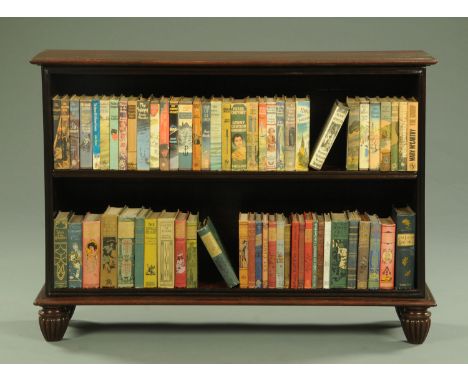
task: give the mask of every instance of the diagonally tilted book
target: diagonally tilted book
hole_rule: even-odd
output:
[[[208,216],[199,226],[197,231],[200,237],[217,268],[227,285],[231,288],[239,284],[239,281],[230,262],[227,254],[215,228]]]

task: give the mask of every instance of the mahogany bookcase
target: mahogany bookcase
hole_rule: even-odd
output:
[[[42,307],[39,313],[40,327],[46,341],[61,341],[77,305],[272,305],[395,306],[408,343],[419,344],[425,340],[430,326],[430,307],[437,306],[425,280],[425,149],[426,67],[438,62],[424,51],[347,52],[207,52],[46,50],[35,56],[30,62],[41,66],[43,114],[45,209],[45,284],[33,304]],[[238,211],[291,212],[361,210],[389,217],[393,205],[408,205],[416,211],[416,288],[411,290],[301,289],[251,289],[227,288],[199,240],[199,289],[54,289],[53,264],[53,218],[58,210],[72,210],[77,213],[102,212],[107,205],[147,206],[155,209],[199,211],[202,217],[211,217],[227,249],[234,268],[238,270]],[[342,129],[321,171],[293,172],[237,172],[53,170],[53,124],[51,98],[57,94],[112,94],[139,95],[230,96],[238,98],[259,95],[311,96],[311,147],[315,141],[335,99],[345,100],[346,96],[396,96],[415,97],[419,102],[418,172],[346,171],[346,128]]]

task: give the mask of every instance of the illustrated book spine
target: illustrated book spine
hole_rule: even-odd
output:
[[[189,218],[187,221],[187,241],[186,245],[187,257],[187,288],[198,288],[198,266],[197,239],[198,213],[193,219]]]
[[[360,124],[360,140],[359,163],[359,170],[369,170],[369,138],[370,116],[370,109],[369,100],[361,98],[360,101],[360,112],[359,116]]]
[[[370,238],[370,222],[368,218],[366,221],[366,215],[362,215],[359,224],[358,252],[357,271],[357,289],[367,289],[368,285],[369,254]]]
[[[258,133],[258,102],[250,99],[247,103],[247,112],[246,116],[247,124],[247,170],[250,171],[258,171],[258,142],[259,138]]]
[[[398,154],[398,171],[407,171],[407,138],[408,106],[408,102],[403,98],[399,103],[399,141],[398,139],[399,144],[398,149],[399,149]]]
[[[187,245],[186,241],[187,237],[187,229],[186,218],[181,219],[176,219],[175,222],[175,288],[187,288]]]
[[[369,250],[369,268],[368,285],[368,289],[378,289],[380,284],[379,282],[380,270],[380,253],[381,231],[380,223],[378,219],[374,216],[375,218],[371,217],[370,239]]]
[[[248,259],[247,263],[248,273],[248,288],[255,288],[256,270],[256,224],[255,219],[253,215],[249,213],[248,228]]]
[[[291,260],[291,225],[289,220],[285,222],[284,229],[284,288],[290,288],[290,282]]]
[[[193,155],[192,160],[192,169],[195,171],[201,171],[201,153],[202,145],[201,147],[202,141],[201,143],[202,138],[201,111],[201,103],[200,99],[196,97],[193,102],[192,117],[193,138],[192,155]]]
[[[268,235],[269,229],[268,214],[262,214],[262,285],[264,288],[268,288]]]
[[[82,262],[82,216],[81,220],[72,223],[71,220],[68,226],[68,240],[67,244],[68,256],[68,288],[82,288],[82,275],[83,271]]]
[[[171,171],[179,169],[179,164],[178,141],[178,98],[170,98],[169,115],[169,168]]]
[[[134,288],[144,288],[144,270],[145,272],[144,263],[145,227],[145,217],[140,215],[135,218],[135,249],[134,272]]]
[[[408,102],[408,111],[407,134],[407,144],[408,148],[407,159],[407,171],[418,171],[418,102],[411,98]]]
[[[277,145],[276,128],[276,102],[272,99],[268,99],[266,103],[267,132],[266,139],[266,171],[276,171],[277,166],[276,161],[276,149]]]
[[[276,288],[280,289],[284,288],[284,228],[285,224],[283,219],[283,215],[277,214],[276,225]]]
[[[137,170],[137,99],[134,97],[130,97],[127,102],[127,119],[128,117],[127,126],[127,170]]]
[[[391,106],[392,110],[391,117],[391,171],[398,171],[398,151],[399,129],[399,104],[398,100],[392,99]]]
[[[258,155],[259,171],[265,171],[266,169],[267,142],[267,107],[265,99],[259,99],[258,108],[258,118],[259,138],[258,147],[259,153]]]
[[[53,145],[54,149],[54,169],[70,169],[70,112],[69,96],[64,96],[56,101],[55,97],[53,101],[54,133],[54,141]]]
[[[304,289],[305,281],[305,222],[303,218],[303,215],[299,215],[299,230],[298,243],[299,241],[298,250],[298,289]]]
[[[349,223],[347,220],[341,221],[335,221],[332,215],[331,230],[331,251],[330,274],[330,288],[347,288],[347,265],[349,229]]]
[[[314,214],[312,233],[312,243],[313,247],[312,258],[312,288],[317,288],[318,286],[318,223],[317,216],[318,215]]]
[[[396,228],[394,223],[390,217],[386,219],[382,219],[381,224],[381,236],[380,259],[380,289],[394,289],[395,261],[395,234]]]
[[[179,103],[178,108],[178,144],[179,166],[179,170],[192,170],[192,163],[193,147],[192,143],[193,129],[192,121],[193,111],[192,100],[188,99],[183,101]]]
[[[91,102],[91,98],[86,96],[80,98],[80,169],[92,169],[92,121]]]
[[[201,163],[201,170],[210,170],[210,144],[211,140],[210,136],[211,102],[204,100],[202,102],[202,141],[201,148],[202,146]]]
[[[392,114],[392,110],[391,101],[388,99],[383,99],[381,102],[380,138],[380,171],[391,171],[391,134]]]
[[[347,170],[355,171],[359,169],[360,129],[360,108],[359,99],[348,97],[347,101],[347,105],[349,108],[349,113],[347,129],[347,144],[346,167]]]
[[[100,170],[109,170],[110,166],[110,103],[108,97],[104,96],[100,98],[100,120],[99,124],[100,128]]]
[[[150,131],[149,108],[149,104],[148,100],[144,98],[140,98],[137,102],[137,170],[150,170]],[[143,285],[143,280],[141,280],[141,285]]]
[[[347,267],[347,289],[355,289],[357,285],[357,267],[358,249],[359,227],[359,220],[355,219],[349,219],[349,239],[348,243],[349,245]]]
[[[285,171],[285,150],[284,152],[285,145],[285,141],[284,137],[285,133],[285,103],[284,99],[276,99],[276,136],[277,140],[276,151],[276,171]]]
[[[99,288],[100,284],[100,273],[101,245],[100,222],[98,219],[93,221],[83,221],[82,227],[83,237],[83,288]]]
[[[304,289],[312,289],[312,282],[313,260],[313,221],[310,216],[304,215],[305,220],[304,229],[305,229],[304,234]]]
[[[70,127],[69,131],[70,139],[70,169],[80,169],[80,100],[78,96],[73,96],[70,100]]]
[[[174,272],[174,255],[175,251],[174,246],[174,239],[175,221],[174,217],[160,217],[158,220],[157,240],[158,246],[158,286],[161,288],[174,288],[175,277]]]
[[[63,144],[61,124],[61,98],[57,94],[52,100],[52,111],[54,139],[53,144],[54,169],[60,169],[62,165],[63,148]]]
[[[69,214],[65,212],[59,212],[54,220],[54,288],[67,288],[68,284],[67,254],[68,252],[67,248],[68,236],[68,224]]]
[[[318,219],[318,244],[317,242],[318,251],[317,268],[318,266],[317,277],[317,288],[323,288],[324,268],[324,222],[323,217],[321,214]]]
[[[277,245],[277,224],[273,214],[273,219],[270,214],[268,230],[269,228],[268,237],[268,280],[268,288],[276,288],[276,267]]]
[[[117,284],[119,288],[129,288],[134,287],[134,275],[135,253],[135,224],[134,220],[118,220],[118,280]]]
[[[150,131],[150,169],[159,169],[159,153],[160,143],[159,139],[160,127],[160,105],[158,99],[152,98],[149,105]]]
[[[210,116],[210,140],[211,138],[210,147],[210,170],[215,171],[219,171],[222,167],[222,146],[221,148],[222,140],[222,101],[217,99],[211,101]]]
[[[295,171],[295,163],[296,125],[296,115],[295,104],[294,100],[288,98],[285,103],[285,123],[284,146],[284,153],[285,171]]]
[[[400,290],[407,289],[415,289],[415,246],[416,218],[415,213],[409,208],[404,209],[393,209],[393,219],[396,224],[396,243],[395,266],[395,288]]]
[[[119,101],[117,97],[113,96],[110,100],[109,112],[110,134],[110,140],[109,147],[110,151],[109,166],[110,170],[118,170],[119,148]]]
[[[223,99],[222,106],[222,137],[221,141],[222,149],[222,171],[231,171],[231,103],[229,99]]]
[[[296,171],[308,171],[310,152],[310,100],[306,97],[305,99],[296,99],[296,136],[295,149],[296,153],[295,158],[295,165]]]
[[[93,170],[100,170],[100,101],[98,97],[94,97],[91,102],[92,110],[92,120],[93,150],[93,160],[92,162],[93,166]]]
[[[239,272],[240,288],[248,288],[248,261],[249,259],[248,254],[249,230],[248,223],[248,219],[242,217],[245,217],[245,214],[240,214],[239,217]]]
[[[119,145],[118,168],[120,170],[127,170],[128,166],[128,118],[127,114],[128,110],[128,103],[126,99],[122,98],[119,101]]]
[[[380,114],[381,116],[380,101],[371,98],[370,103],[370,113],[369,136],[369,170],[380,170]]]
[[[160,100],[160,134],[159,138],[160,142],[159,155],[159,165],[161,171],[168,171],[170,166],[169,159],[169,102],[166,98],[162,97]]]
[[[101,288],[116,288],[118,284],[118,215],[112,215],[102,214],[101,219],[101,265],[100,284]]]
[[[331,221],[328,215],[326,213],[324,224],[324,257],[323,280],[323,289],[330,289],[330,277],[331,255]]]
[[[291,217],[291,261],[290,284],[291,289],[297,289],[298,287],[299,258],[299,223],[294,213]]]
[[[158,286],[157,269],[158,265],[157,236],[157,216],[152,215],[145,217],[144,224],[144,288],[155,288]]]
[[[246,152],[247,132],[247,125],[246,116],[247,112],[246,103],[238,100],[231,102],[231,142],[232,146],[231,153],[231,169],[234,171],[245,171],[247,168]]]

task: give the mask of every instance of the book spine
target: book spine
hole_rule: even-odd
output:
[[[174,220],[170,219],[158,219],[158,229],[157,233],[158,247],[158,286],[161,288],[174,288]]]
[[[146,218],[144,221],[144,288],[154,288],[158,287],[157,278],[157,218]]]
[[[256,224],[254,220],[249,220],[248,225],[248,267],[247,265],[248,271],[248,288],[255,288],[256,264]]]
[[[276,234],[277,243],[276,248],[276,289],[280,289],[284,288],[284,229],[284,221],[277,221]]]
[[[248,244],[249,242],[249,229],[247,221],[239,222],[239,272],[240,288],[248,288],[248,264],[249,258],[248,254],[249,248]]]
[[[70,119],[69,100],[67,96],[61,99],[60,110],[60,120],[59,124],[60,128],[57,135],[58,140],[54,146],[61,153],[61,157],[59,161],[59,168],[64,169],[70,169]]]
[[[285,224],[284,233],[284,288],[290,288],[290,281],[291,261],[291,225],[289,224]]]
[[[54,169],[60,169],[62,164],[62,150],[63,144],[61,124],[61,101],[59,97],[55,97],[52,101],[52,108],[53,126],[54,136],[53,147],[54,153],[53,151],[54,161]]]
[[[331,268],[330,270],[331,260],[331,222],[327,221],[324,225],[324,257],[323,280],[323,289],[330,289],[330,274]]]
[[[210,132],[211,106],[210,102],[203,102],[202,105],[202,150],[201,159],[202,157],[201,168],[203,170],[210,170],[210,141],[211,143]]]
[[[201,141],[202,137],[201,116],[201,103],[198,99],[193,102],[192,117],[193,140],[192,153],[193,154],[192,161],[192,169],[195,171],[201,171]]]
[[[255,235],[255,288],[262,288],[262,223],[257,220],[255,227],[256,228]]]
[[[314,218],[313,225],[313,231],[312,242],[313,246],[312,263],[312,288],[317,288],[318,282],[318,220]]]
[[[277,225],[275,221],[269,221],[268,230],[269,228],[268,237],[268,288],[276,288],[276,267],[277,245]]]
[[[318,268],[317,275],[317,288],[323,288],[324,270],[324,223],[323,221],[319,221],[318,226],[318,257],[317,264]]]
[[[54,222],[54,288],[67,288],[68,284],[67,253],[67,243],[68,239],[67,230],[67,221],[64,219],[58,219],[56,218]]]
[[[175,220],[175,257],[176,255],[175,264],[175,288],[186,288],[187,284],[187,264],[186,231],[186,220]]]
[[[100,103],[99,99],[93,99],[91,103],[92,109],[92,123],[93,145],[93,170],[100,170]]]
[[[369,259],[369,270],[368,285],[368,289],[379,289],[380,262],[380,250],[381,232],[380,223],[377,221],[372,221],[370,231]]]
[[[231,104],[229,101],[223,100],[222,105],[222,137],[221,141],[222,149],[222,171],[231,171]]]
[[[359,220],[349,220],[349,240],[348,261],[347,284],[347,289],[355,289],[357,285],[357,266],[358,248],[359,226]]]
[[[284,153],[285,171],[295,171],[295,149],[296,137],[295,139],[296,131],[296,118],[295,101],[285,101],[285,123],[284,146]]]
[[[277,167],[276,158],[277,136],[276,138],[276,101],[270,101],[266,103],[267,130],[266,143],[267,150],[266,151],[266,171],[276,171]]]
[[[137,170],[150,170],[150,131],[149,108],[149,104],[148,100],[144,99],[145,100],[138,100],[137,103]],[[143,284],[143,280],[140,280],[142,286]]]
[[[159,153],[160,143],[159,139],[160,127],[160,106],[159,101],[155,100],[151,100],[149,108],[150,128],[150,169],[159,169]]]
[[[304,243],[304,289],[312,289],[312,282],[313,260],[313,220],[305,220]]]
[[[178,145],[179,165],[179,169],[184,170],[192,170],[192,156],[193,152],[192,141],[193,130],[192,121],[193,108],[191,103],[180,103],[178,109]]]
[[[177,101],[170,101],[169,112],[169,163],[170,161],[169,167],[170,171],[179,169],[178,137],[178,105]]]
[[[161,171],[168,171],[170,166],[169,159],[169,102],[165,99],[160,99],[160,134],[159,138],[160,142],[159,155],[159,165]]]
[[[135,218],[135,245],[134,278],[134,284],[135,288],[144,288],[144,255],[145,233],[145,218],[140,216]]]
[[[128,119],[127,114],[128,108],[128,104],[126,100],[120,100],[119,103],[119,146],[118,169],[121,170],[127,170],[128,166],[128,151],[127,153],[128,145]]]
[[[407,171],[407,120],[408,104],[405,100],[399,103],[399,154],[398,171]]]
[[[112,98],[110,101],[109,119],[110,123],[110,144],[109,142],[110,151],[109,166],[110,170],[118,170],[119,146],[119,102],[117,98]]]
[[[258,171],[258,142],[259,138],[258,131],[258,102],[251,101],[247,103],[247,171]]]
[[[187,288],[198,288],[198,271],[197,240],[197,221],[191,222],[192,221],[187,221],[187,278]]]
[[[392,113],[391,102],[383,101],[385,102],[381,102],[381,110],[380,133],[380,171],[391,171],[391,135]]]
[[[398,153],[399,147],[398,149],[399,131],[399,101],[392,101],[391,106],[392,110],[391,119],[391,171],[398,171]]]
[[[381,237],[380,260],[380,289],[394,289],[394,269],[395,265],[394,261],[395,247],[395,224],[381,224]]]
[[[294,220],[291,224],[291,265],[290,284],[292,289],[298,289],[298,283],[299,261],[299,223]]]
[[[396,245],[395,268],[395,287],[400,290],[407,289],[415,289],[415,223],[416,223],[414,215],[405,216],[398,214],[394,214],[394,220],[396,223]]]
[[[70,100],[70,169],[80,169],[80,103],[79,99]]]
[[[351,171],[355,171],[359,169],[360,131],[360,107],[359,102],[352,101],[348,103],[348,107],[350,108],[347,129],[347,148],[346,165],[346,169]]]
[[[110,108],[109,99],[100,99],[100,123],[99,121],[100,128],[100,170],[109,170],[110,162]]]
[[[299,240],[298,251],[298,287],[299,289],[303,289],[305,284],[305,224],[301,222],[299,222],[299,235],[298,242]]]
[[[134,287],[134,282],[135,278],[134,275],[135,253],[135,224],[134,220],[129,221],[118,221],[118,288],[130,288]]]
[[[348,248],[349,226],[349,221],[341,222],[332,221],[331,226],[331,253],[330,276],[330,288],[347,288],[347,254]]]
[[[380,166],[380,111],[380,102],[370,102],[370,114],[369,137],[369,170],[379,170]]]
[[[92,122],[91,101],[88,99],[80,100],[80,168],[84,169],[88,169],[92,168]]]
[[[100,284],[101,288],[105,288],[110,287],[115,289],[118,285],[118,277],[117,273],[118,263],[117,245],[118,235],[118,220],[117,216],[109,215],[102,215],[101,220],[101,265]]]
[[[407,143],[408,148],[407,161],[407,171],[418,171],[418,101],[409,101],[408,104]]]
[[[247,112],[245,103],[236,102],[231,104],[231,142],[232,146],[231,155],[231,167],[233,171],[245,171],[247,168],[246,152],[247,132],[247,125],[246,116]]]
[[[365,102],[360,103],[360,113],[359,117],[360,121],[360,140],[359,163],[359,170],[369,170],[369,134],[370,116],[369,103]]]
[[[296,142],[295,146],[296,154],[295,161],[296,171],[307,171],[309,163],[310,137],[310,100],[304,100],[302,101],[296,101]]]
[[[267,220],[263,220],[262,231],[262,284],[263,288],[268,288],[268,261],[269,263],[268,254],[269,240],[268,235],[269,229],[269,225]]]
[[[370,235],[370,222],[361,221],[359,225],[358,253],[357,285],[357,289],[368,289],[368,279],[369,257]]]
[[[137,112],[137,100],[128,100],[127,105],[127,119],[128,117],[127,126],[127,170],[136,170],[137,168]]]
[[[222,162],[221,158],[221,154],[222,148],[221,149],[222,111],[222,101],[211,101],[210,130],[210,170],[215,171],[221,170]]]
[[[278,100],[276,103],[276,136],[277,140],[276,151],[276,161],[277,165],[276,167],[277,171],[285,171],[285,149],[284,151],[285,145],[285,102],[282,100]]]
[[[68,240],[67,244],[68,256],[68,288],[82,288],[82,223],[73,223],[68,225]]]
[[[101,251],[100,228],[100,221],[91,221],[87,222],[83,222],[83,275],[83,288],[99,288],[100,284],[100,265]]]
[[[265,171],[266,169],[267,140],[267,107],[266,102],[261,101],[258,105],[258,115],[259,137],[258,149],[259,151],[259,171]]]

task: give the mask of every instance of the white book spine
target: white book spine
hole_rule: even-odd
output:
[[[330,262],[331,240],[331,221],[327,220],[324,224],[324,257],[323,280],[323,289],[330,289]]]

